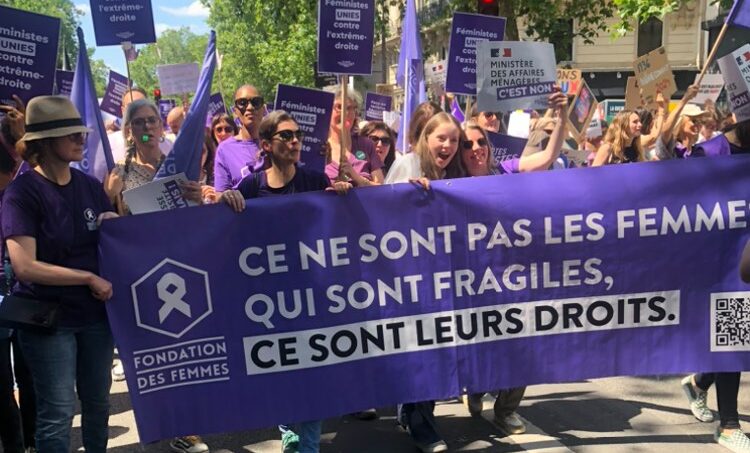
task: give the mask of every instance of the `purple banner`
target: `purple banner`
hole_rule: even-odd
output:
[[[515,158],[520,158],[527,143],[527,139],[520,138],[494,132],[486,131],[489,141],[490,148],[496,163],[499,164],[503,161]]]
[[[106,220],[102,226],[100,247],[102,275],[113,283],[114,298],[106,304],[125,372],[142,443],[179,435],[235,431],[324,418],[402,402],[447,399],[462,393],[618,375],[648,375],[750,370],[750,287],[739,280],[738,265],[742,248],[749,237],[748,156],[731,156],[431,182],[431,195],[409,183],[351,191],[346,197],[322,192],[249,200],[247,210],[238,215],[225,205],[192,208]],[[695,190],[683,190],[687,180]]]
[[[278,84],[274,110],[284,110],[291,114],[297,121],[300,129],[305,135],[302,143],[301,162],[319,171],[323,171],[326,164],[325,148],[328,138],[333,105],[335,94],[318,90],[294,86]]]
[[[55,76],[55,94],[69,97],[72,91],[73,81],[75,75],[74,71],[57,70]]]
[[[127,77],[110,70],[109,75],[109,81],[100,105],[100,109],[104,112],[109,113],[119,118],[122,118],[122,97],[128,91],[129,82]]]
[[[392,103],[392,97],[375,93],[367,92],[365,98],[365,111],[364,118],[367,120],[372,120],[383,121],[383,112],[387,111],[391,111]]]
[[[90,0],[91,12],[94,27],[97,46],[119,45],[123,42],[140,43],[156,43],[156,37],[152,9],[151,0]]]
[[[165,130],[168,129],[167,121],[167,117],[169,113],[176,105],[176,101],[169,99],[163,99],[158,101],[158,106],[159,110]]]
[[[210,96],[209,100],[208,113],[206,121],[206,127],[210,127],[213,117],[218,114],[227,114],[226,106],[224,102],[223,97],[221,93],[215,93]]]
[[[15,105],[12,95],[18,95],[26,104],[33,97],[52,94],[54,82],[60,29],[60,19],[33,13],[0,5],[0,103]]]
[[[479,41],[503,41],[506,18],[475,14],[455,12],[453,16],[447,64],[447,71],[445,88],[447,92],[470,95],[477,95],[476,62],[476,46]]]
[[[375,7],[375,0],[343,0],[339,1],[319,0],[318,11],[318,45],[317,49],[318,61],[317,72],[328,72],[336,74],[351,74],[370,75],[372,71]]]

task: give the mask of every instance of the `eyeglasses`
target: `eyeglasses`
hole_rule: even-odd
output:
[[[84,144],[86,141],[88,133],[84,132],[78,132],[80,133],[75,133],[67,135],[66,138],[72,142],[78,144]]]
[[[244,113],[250,104],[255,109],[260,109],[265,104],[263,96],[257,96],[250,98],[241,98],[235,99],[234,104],[237,109]]]
[[[272,135],[272,137],[278,136],[282,141],[287,142],[291,142],[294,137],[299,141],[303,140],[304,134],[301,130],[283,130],[279,131]]]
[[[145,118],[137,118],[133,119],[130,123],[132,127],[143,129],[146,125],[153,126],[159,124],[160,120],[157,116],[150,116]]]
[[[462,143],[462,148],[466,150],[470,150],[473,149],[474,145],[475,142],[471,140],[464,140]],[[486,147],[488,144],[487,140],[483,138],[478,138],[480,139],[476,140],[476,144],[480,147]]]
[[[356,111],[356,105],[347,105],[346,109],[348,113],[349,112],[353,112]],[[341,103],[335,103],[334,106],[334,110],[338,112],[342,111],[342,107]]]
[[[379,141],[382,145],[389,146],[391,143],[391,138],[389,137],[380,137],[376,135],[371,135],[368,138],[374,143],[378,143]]]
[[[234,129],[229,126],[217,126],[214,128],[215,132],[224,133],[232,133]]]

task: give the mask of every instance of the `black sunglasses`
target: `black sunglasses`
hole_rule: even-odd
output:
[[[497,117],[497,114],[494,112],[483,112],[483,116],[487,119],[494,118],[492,117]]]
[[[388,147],[391,143],[391,138],[389,137],[380,137],[376,135],[371,135],[368,137],[373,143],[377,143],[379,142]]]
[[[304,134],[300,129],[295,131],[291,130],[283,130],[275,133],[272,137],[278,136],[282,141],[286,142],[290,142],[295,136],[298,141],[302,141]]]
[[[465,140],[462,142],[462,146],[464,150],[469,150],[473,149],[474,145],[474,141],[470,140]],[[486,147],[488,144],[487,140],[483,138],[479,138],[476,142],[479,147]]]
[[[248,105],[252,105],[254,109],[259,109],[265,105],[264,98],[261,96],[257,96],[252,98],[241,98],[235,99],[234,104],[237,109],[243,112],[248,108]]]
[[[229,126],[216,126],[215,129],[216,132],[222,133],[226,132],[227,133],[234,132],[233,128]]]

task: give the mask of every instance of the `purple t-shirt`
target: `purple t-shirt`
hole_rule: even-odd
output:
[[[259,154],[260,150],[257,143],[253,140],[245,141],[238,140],[234,137],[230,137],[219,144],[216,153],[214,168],[214,188],[218,191],[224,191],[235,187],[244,177],[253,172],[259,159]]]
[[[294,176],[285,186],[278,188],[272,188],[268,184],[266,171],[261,171],[251,174],[246,177],[238,184],[237,188],[242,194],[245,199],[257,198],[280,195],[284,195],[314,191],[321,191],[330,186],[330,180],[325,174],[318,171],[298,166]]]
[[[497,170],[498,174],[503,174],[520,173],[520,157],[514,157],[513,158],[502,160],[504,161],[499,162],[497,166]]]
[[[2,234],[5,239],[14,236],[30,236],[36,239],[36,260],[65,267],[99,273],[98,256],[98,236],[97,217],[103,212],[114,211],[101,183],[97,180],[75,169],[71,169],[71,181],[63,187],[51,182],[35,171],[30,171],[19,176],[9,185],[4,194],[2,206]],[[77,327],[106,320],[104,303],[94,298],[87,286],[50,286],[18,281],[13,293],[60,302],[59,325],[66,327]]]
[[[730,143],[723,134],[722,134],[694,146],[692,156],[695,157],[712,157],[723,156],[733,154],[739,154],[750,153],[750,149],[744,149],[736,146]]]
[[[352,135],[352,151],[349,157],[349,162],[357,173],[370,181],[372,172],[382,168],[384,165],[380,158],[375,151],[375,146],[369,138],[357,135]],[[338,178],[339,168],[339,163],[332,161],[326,165],[325,170],[326,175],[332,180]]]

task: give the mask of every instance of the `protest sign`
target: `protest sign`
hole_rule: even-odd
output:
[[[603,103],[604,120],[610,123],[619,112],[625,109],[626,104],[626,100],[614,100],[610,99],[604,101]]]
[[[55,94],[69,97],[71,93],[75,72],[73,71],[56,70],[55,77]]]
[[[156,42],[156,37],[152,9],[151,0],[90,0],[91,12],[97,46],[119,45],[124,42],[130,42],[131,44]]]
[[[570,96],[574,96],[578,91],[582,78],[582,72],[578,69],[565,69],[559,68],[557,71],[557,83],[563,93]]]
[[[424,68],[425,80],[428,85],[438,85],[445,86],[447,71],[447,60],[443,59],[436,62],[430,63],[425,63]]]
[[[705,74],[699,86],[699,91],[695,98],[694,98],[689,102],[701,105],[705,104],[707,101],[716,102],[724,86],[724,81],[721,74]],[[697,83],[700,77],[700,74],[696,74],[695,82]]]
[[[554,48],[553,44],[537,42],[518,42],[514,41],[496,42],[483,41],[477,44],[477,79],[478,89],[477,106],[480,111],[507,111],[517,109],[546,109],[548,105],[548,97],[553,91],[556,81],[556,72]]]
[[[401,113],[396,111],[388,111],[383,113],[383,120],[394,132],[398,133],[400,129]]]
[[[430,197],[406,183],[353,191],[341,198],[324,192],[247,200],[248,208],[240,215],[223,206],[206,206],[103,221],[100,234],[100,272],[113,286],[113,298],[105,306],[125,370],[141,442],[147,443],[179,435],[236,431],[334,416],[409,401],[447,399],[463,393],[619,375],[658,375],[750,369],[749,286],[740,281],[737,270],[743,246],[750,236],[748,194],[750,156],[729,156],[719,159],[670,160],[642,165],[606,166],[593,171],[566,171],[432,181]],[[721,260],[700,251],[722,250]],[[678,262],[681,272],[662,272]],[[683,190],[687,180],[694,190]]]
[[[656,96],[657,92],[661,92],[665,99],[669,100],[677,90],[673,73],[664,47],[661,47],[640,57],[634,61],[634,70],[643,105],[649,107],[654,107],[656,102]]]
[[[579,138],[585,132],[589,125],[598,105],[597,100],[585,81],[582,81],[574,99],[569,108],[567,116],[568,122]]]
[[[737,118],[738,122],[750,119],[750,44],[746,44],[740,48],[720,59],[718,61],[727,91],[728,99],[730,107]]]
[[[318,8],[318,71],[339,74],[353,74],[368,75],[372,73],[375,9],[375,0],[340,1],[320,0]]]
[[[527,143],[527,139],[493,132],[491,131],[485,131],[488,137],[490,149],[496,163],[499,164],[503,161],[514,158],[520,158]]]
[[[637,78],[633,76],[627,78],[625,95],[625,100],[624,109],[630,110],[634,110],[638,108],[642,105],[642,101],[638,85]]]
[[[114,71],[110,70],[109,75],[109,81],[100,105],[101,111],[109,113],[121,119],[123,113],[122,110],[122,100],[123,96],[127,91],[130,85],[127,77]]]
[[[370,120],[383,121],[383,113],[391,110],[392,104],[392,97],[371,92],[367,92],[365,98],[365,112],[364,116],[366,120]]]
[[[162,211],[191,206],[196,206],[197,203],[183,198],[180,185],[189,182],[184,173],[180,173],[175,175],[161,178],[135,188],[127,190],[123,192],[123,198],[132,214],[142,214],[150,212]]]
[[[512,112],[509,117],[508,126],[508,135],[515,137],[527,139],[529,137],[531,122],[531,114],[520,110]]]
[[[591,120],[588,127],[586,131],[586,138],[590,139],[594,139],[603,136],[603,131],[602,124],[600,118],[594,116]]]
[[[182,63],[184,64],[157,65],[156,68],[160,88],[162,95],[180,95],[188,93],[194,93],[197,87],[200,74],[200,69],[198,63]]]
[[[275,110],[284,110],[294,117],[300,129],[305,134],[302,143],[302,149],[300,161],[304,164],[318,171],[324,171],[326,163],[325,148],[328,138],[332,112],[335,94],[318,90],[294,86],[278,84],[275,102]]]
[[[447,61],[447,69],[445,87],[446,91],[457,94],[477,95],[477,72],[479,65],[477,58],[477,46],[480,41],[503,41],[506,19],[501,17],[494,17],[476,14],[457,12],[453,14]]]
[[[215,115],[227,113],[226,106],[224,102],[223,97],[221,93],[215,93],[210,96],[208,108],[208,114],[206,120],[206,127],[211,127],[211,123]]]
[[[169,113],[176,105],[176,101],[169,99],[160,99],[158,103],[159,112],[165,129],[169,128],[168,127],[167,122],[167,117]]]
[[[60,19],[8,7],[0,6],[0,103],[15,105],[12,95],[17,95],[26,103],[33,97],[52,94],[54,84],[60,28]]]

